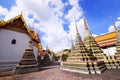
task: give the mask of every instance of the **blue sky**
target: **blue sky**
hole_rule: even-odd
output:
[[[120,0],[83,0],[81,4],[80,2],[82,9],[83,7],[84,14],[85,12],[85,18],[86,16],[89,25],[93,33],[95,33],[99,35],[102,33],[106,33],[108,31],[108,27],[111,25],[110,16],[112,17],[113,21],[117,21],[117,19],[120,15],[120,9],[119,11],[120,5]]]
[[[110,18],[110,15],[118,28],[119,28],[120,24],[120,4],[120,0],[29,0],[31,1],[25,0],[1,0],[0,3],[0,19],[8,20],[18,15],[22,12],[23,18],[24,16],[25,21],[29,27],[37,31],[39,35],[44,48],[47,43],[49,47],[50,48],[55,51],[59,51],[64,49],[66,48],[70,48],[71,44],[70,39],[71,34],[75,42],[75,25],[74,18],[75,20],[76,18],[79,31],[80,34],[83,39],[84,37],[84,28],[83,21],[81,17],[83,13],[88,23],[89,28],[94,36],[97,35],[99,35],[110,32],[110,31],[114,31],[112,24],[112,23],[109,18]]]

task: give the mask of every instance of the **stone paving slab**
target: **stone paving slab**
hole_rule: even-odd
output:
[[[0,77],[0,80],[120,80],[120,69],[109,69],[104,72],[105,73],[99,74],[83,74],[70,72],[66,71],[60,70],[60,66],[58,65],[54,65],[56,66],[50,66],[42,68],[41,71],[31,73],[23,74],[15,75]]]

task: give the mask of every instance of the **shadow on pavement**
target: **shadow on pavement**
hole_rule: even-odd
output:
[[[47,69],[52,69],[59,66],[60,64],[60,63],[56,61],[57,62],[53,62],[49,65],[45,66],[40,66],[39,68],[41,69],[38,71],[49,70]],[[0,77],[9,76],[14,75],[14,74],[13,70],[10,71],[0,72]],[[27,73],[26,72],[26,74],[27,74]]]

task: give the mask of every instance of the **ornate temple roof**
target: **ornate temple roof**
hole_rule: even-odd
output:
[[[27,33],[34,41],[39,42],[40,42],[38,35],[35,31],[29,28],[28,27],[22,15],[22,14],[19,15],[11,19],[6,21],[2,20],[0,20],[0,29],[3,28],[8,29],[6,30],[11,30],[24,33]]]

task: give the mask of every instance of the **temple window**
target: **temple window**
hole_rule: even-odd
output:
[[[11,42],[11,44],[16,44],[16,40],[14,38]]]

